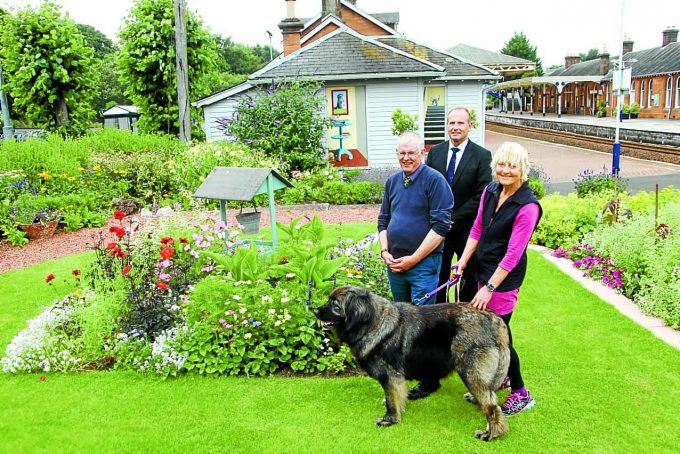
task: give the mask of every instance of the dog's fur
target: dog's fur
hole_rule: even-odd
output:
[[[487,441],[501,436],[508,431],[508,423],[497,402],[496,390],[507,373],[509,362],[509,339],[507,329],[503,321],[492,313],[475,309],[466,304],[441,304],[418,306],[405,303],[393,303],[360,287],[345,286],[336,289],[330,294],[328,302],[313,311],[324,327],[333,327],[341,341],[348,345],[362,368],[382,385],[385,395],[386,415],[375,422],[380,426],[388,426],[400,422],[407,395],[407,380],[437,381],[456,371],[478,404],[486,415],[487,427],[485,431],[476,431],[475,436]]]

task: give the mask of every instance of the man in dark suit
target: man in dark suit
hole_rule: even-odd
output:
[[[426,159],[426,164],[441,173],[450,184],[454,197],[454,206],[452,212],[453,224],[445,239],[439,282],[439,286],[449,279],[453,253],[459,258],[463,251],[478,209],[482,192],[491,179],[491,152],[469,140],[468,135],[473,126],[468,109],[461,107],[453,107],[447,115],[447,128],[449,140],[436,145],[429,152]],[[472,258],[463,272],[463,282],[460,293],[460,301],[471,301],[477,292],[476,261]],[[437,303],[444,302],[446,298],[445,290],[437,293]]]

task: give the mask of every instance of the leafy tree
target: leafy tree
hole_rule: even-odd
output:
[[[126,94],[140,110],[140,118],[138,124],[140,130],[147,132],[157,131],[177,135],[179,131],[175,53],[175,34],[173,0],[136,0],[119,35],[121,43],[119,66],[122,81],[126,88]],[[191,97],[196,98],[205,92],[204,76],[212,70],[217,56],[215,42],[211,35],[203,26],[202,21],[191,12],[187,10],[187,43],[189,90]],[[192,108],[193,126],[191,135],[198,135],[203,131],[199,126],[201,119],[199,112]]]
[[[252,95],[243,96],[239,99],[237,108],[233,118],[222,118],[218,120],[219,126],[226,134],[247,145],[285,163],[284,169],[292,170],[309,170],[325,164],[327,156],[321,141],[330,125],[328,119],[323,115],[325,102],[324,98],[318,95],[322,88],[318,82],[305,82],[297,80],[287,80],[272,84],[265,89],[260,88]]]
[[[116,47],[112,41],[103,33],[90,25],[84,24],[75,24],[88,45],[94,49],[94,55],[96,59],[101,60],[107,55],[116,52]]]
[[[75,24],[67,16],[63,17],[58,5],[48,1],[35,10],[30,7],[20,9],[15,16],[5,14],[0,32],[0,46],[2,50],[2,62],[7,82],[7,88],[14,101],[13,107],[29,121],[41,128],[65,134],[81,134],[87,129],[94,114],[91,104],[98,78],[93,68],[93,51],[86,43]]]
[[[582,62],[591,60],[598,59],[600,55],[600,53],[599,49],[595,48],[591,48],[587,53],[579,53],[580,58]]]
[[[120,82],[120,77],[117,71],[118,65],[118,53],[114,52],[106,55],[96,63],[96,70],[100,75],[100,83],[98,88],[99,94],[97,108],[98,110],[102,109],[102,103],[108,108],[113,105],[128,105],[133,104],[125,92],[125,86]]]
[[[216,39],[220,55],[222,58],[220,64],[220,70],[235,74],[250,74],[261,68],[269,62],[268,47],[267,48],[267,56],[263,59],[261,55],[261,49],[257,55],[253,49],[240,43],[234,43],[230,37],[224,38],[217,36]]]
[[[526,36],[523,32],[515,32],[511,39],[507,42],[501,51],[501,53],[533,61],[536,63],[536,75],[543,75],[543,70],[541,60],[537,54],[537,48],[531,44]]]

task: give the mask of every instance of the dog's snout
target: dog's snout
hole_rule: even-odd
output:
[[[319,314],[319,309],[317,308],[313,308],[312,310],[315,316],[318,316]]]

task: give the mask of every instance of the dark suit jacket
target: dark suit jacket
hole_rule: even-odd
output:
[[[447,236],[464,234],[467,238],[477,213],[482,193],[487,184],[491,182],[491,152],[469,140],[456,170],[451,188],[454,196],[454,206],[452,212],[453,225]],[[446,178],[448,165],[447,156],[450,142],[448,140],[432,147],[427,155],[426,164],[439,172]]]

